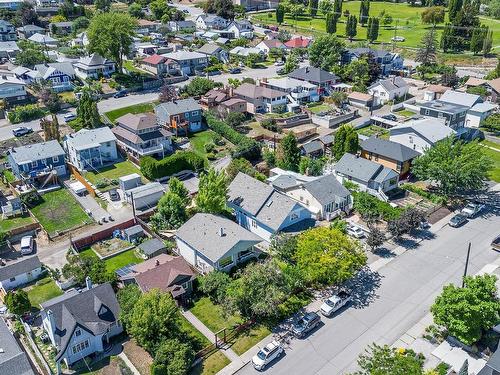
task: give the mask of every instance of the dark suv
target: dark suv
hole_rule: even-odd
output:
[[[307,313],[303,316],[295,323],[293,325],[292,331],[298,338],[302,338],[309,332],[317,327],[321,323],[321,319],[319,315],[315,312]]]

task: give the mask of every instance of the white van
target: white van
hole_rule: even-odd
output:
[[[33,251],[34,244],[34,240],[32,236],[26,236],[21,239],[21,254],[24,255],[31,254]]]

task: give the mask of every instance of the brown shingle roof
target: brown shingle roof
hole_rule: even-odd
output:
[[[450,89],[449,87],[441,85],[435,84],[437,85],[430,85],[424,90],[429,91],[436,93],[443,93]]]
[[[120,117],[116,120],[117,124],[122,124],[127,127],[134,130],[139,130],[154,127],[157,125],[156,119],[155,115],[150,113],[138,114],[133,114],[129,113]]]
[[[496,79],[491,80],[488,82],[489,86],[493,89],[498,93],[500,93],[500,78],[496,78]]]
[[[287,95],[286,93],[265,87],[253,85],[254,84],[244,83],[234,90],[235,94],[255,99],[259,97],[271,98],[275,98]]]
[[[355,92],[350,93],[348,96],[349,99],[365,101],[368,101],[372,99],[372,96],[368,94],[363,93],[354,91]]]

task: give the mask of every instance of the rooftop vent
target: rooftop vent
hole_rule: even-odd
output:
[[[222,228],[219,228],[218,234],[220,237],[224,237],[226,235],[224,229],[225,228],[220,227]]]

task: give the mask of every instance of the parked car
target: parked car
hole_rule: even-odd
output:
[[[351,224],[348,224],[346,230],[348,235],[360,239],[358,238],[363,238],[365,235],[364,231],[359,227],[355,225]]]
[[[397,117],[395,115],[391,114],[386,114],[388,115],[383,115],[382,118],[392,121],[397,121]]]
[[[29,127],[26,127],[22,126],[20,127],[14,128],[12,131],[14,136],[19,137],[33,132],[33,129]]]
[[[189,10],[185,9],[183,9],[182,12],[186,14],[189,14],[190,13]]]
[[[113,95],[114,98],[118,98],[127,96],[127,91],[125,90],[121,90],[119,91]]]
[[[492,248],[497,251],[500,251],[500,235],[499,235],[492,241],[491,246]]]
[[[467,221],[467,217],[461,214],[457,214],[450,219],[449,224],[452,227],[458,227],[462,225]]]
[[[69,122],[75,120],[77,118],[76,114],[68,114],[64,116],[64,118],[65,122]]]
[[[309,312],[302,316],[297,322],[293,324],[292,331],[298,338],[302,338],[309,332],[318,327],[321,322],[321,318],[317,313],[313,312]]]
[[[460,214],[468,218],[472,218],[474,217],[481,212],[484,207],[484,205],[479,203],[471,202],[470,202],[461,210]]]
[[[284,64],[285,63],[281,60],[277,61],[273,64],[276,66],[283,66]]]
[[[252,359],[252,363],[255,369],[260,371],[264,370],[267,365],[271,362],[277,358],[281,356],[284,351],[283,346],[277,341],[273,341],[267,345],[258,352]]]
[[[397,42],[403,42],[405,41],[405,37],[399,36],[394,36],[396,37],[392,37],[391,40]]]
[[[120,196],[116,189],[111,189],[109,192],[110,200],[112,201],[116,201],[120,200]]]
[[[282,69],[278,69],[277,72],[278,75],[283,75],[287,73],[285,71],[284,68],[280,68]]]
[[[20,250],[22,255],[32,254],[34,247],[34,241],[33,236],[23,236],[21,240],[21,246]]]
[[[241,73],[241,68],[237,67],[233,68],[230,68],[229,71],[230,74],[237,74]]]
[[[333,295],[324,301],[324,302],[320,308],[321,313],[326,316],[331,316],[335,312],[341,308],[349,303],[352,299],[351,295],[345,291],[341,291],[337,294]]]
[[[423,230],[429,229],[431,226],[429,222],[425,219],[424,219],[420,221],[419,226],[420,229]]]

